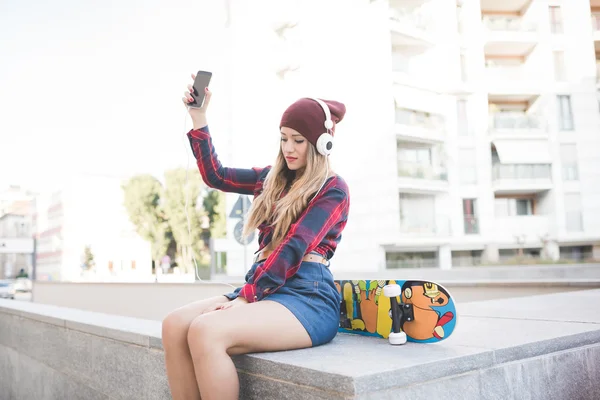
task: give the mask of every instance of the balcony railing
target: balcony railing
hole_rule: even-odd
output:
[[[492,31],[502,31],[525,32],[534,32],[538,30],[537,24],[530,21],[525,21],[520,18],[501,17],[497,17],[485,16],[482,21],[485,27]]]
[[[402,26],[410,26],[425,33],[432,33],[434,26],[431,16],[419,10],[416,11],[404,8],[395,7],[391,7],[389,12],[390,20],[398,23]]]
[[[421,179],[436,180],[447,181],[447,171],[445,167],[439,166],[435,167],[430,165],[424,164],[412,163],[400,161],[398,163],[398,177],[405,177]]]
[[[403,234],[422,236],[449,236],[451,233],[450,219],[444,215],[436,215],[437,216],[428,219],[415,217],[407,218],[401,218],[400,225],[400,232]]]
[[[479,224],[478,217],[474,215],[464,215],[464,230],[465,234],[479,234]]]
[[[492,169],[493,173],[493,180],[551,180],[551,164],[495,164]]]
[[[542,128],[542,119],[536,115],[530,115],[522,113],[495,113],[490,115],[490,130],[537,130]]]
[[[395,123],[414,127],[419,127],[424,129],[437,130],[442,130],[444,126],[444,120],[442,117],[412,110],[401,108],[397,109],[396,108]]]

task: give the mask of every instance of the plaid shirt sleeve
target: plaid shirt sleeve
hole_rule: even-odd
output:
[[[226,192],[232,192],[250,195],[254,193],[255,186],[259,177],[265,168],[255,168],[247,169],[223,167],[219,160],[213,145],[208,126],[196,130],[192,129],[187,134],[193,154],[197,161],[197,165],[204,181],[208,186]]]
[[[312,251],[323,241],[338,241],[346,224],[349,208],[349,198],[346,187],[340,187],[338,179],[334,178],[322,190],[301,215],[296,222],[291,225],[287,235],[263,264],[258,266],[255,270],[253,284],[248,283],[243,286],[239,294],[249,302],[259,301],[268,294],[276,291],[284,284],[287,279],[294,275],[300,266],[303,256]]]

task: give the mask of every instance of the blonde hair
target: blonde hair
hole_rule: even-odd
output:
[[[288,169],[284,156],[281,149],[273,166],[266,177],[262,194],[256,197],[249,211],[243,234],[245,236],[250,235],[261,223],[266,222],[273,226],[273,236],[269,248],[274,249],[284,238],[293,222],[294,223],[323,183],[327,172],[327,179],[334,174],[328,166],[328,161],[326,157],[318,153],[314,145],[309,144],[307,151],[307,164],[303,171],[297,171],[294,179],[294,172]],[[293,178],[294,180],[287,194],[281,198],[282,193]]]

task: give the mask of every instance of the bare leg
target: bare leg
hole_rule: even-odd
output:
[[[214,304],[227,302],[229,300],[224,296],[217,296],[205,300],[194,302],[173,311],[163,320],[162,327],[162,339],[165,357],[167,375],[172,396],[174,400],[183,399],[200,399],[200,394],[197,384],[192,360],[187,340],[189,326],[195,318],[202,314],[204,310]]]
[[[279,303],[265,300],[259,302],[237,306],[226,310],[221,310],[202,315],[193,320],[188,332],[188,340],[194,365],[198,386],[204,400],[225,399],[237,400],[239,395],[239,380],[235,366],[230,356],[255,352],[276,351],[310,347],[312,343],[310,337],[304,327],[290,311]]]

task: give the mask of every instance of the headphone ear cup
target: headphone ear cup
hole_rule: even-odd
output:
[[[324,133],[319,136],[316,146],[318,152],[324,156],[328,156],[332,152],[334,141],[333,136],[328,133]]]

